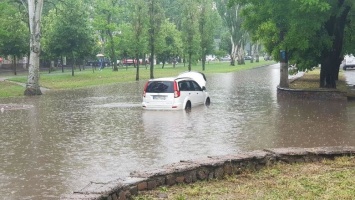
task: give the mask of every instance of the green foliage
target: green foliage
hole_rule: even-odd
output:
[[[230,3],[247,3],[243,12],[245,19],[244,27],[253,35],[254,40],[261,40],[268,53],[272,54],[275,59],[279,59],[279,54],[280,50],[288,50],[290,62],[295,63],[302,69],[311,68],[321,61],[321,54],[324,49],[329,49],[333,45],[332,38],[325,32],[323,28],[326,22],[334,11],[334,6],[326,1],[301,0],[299,1],[284,1],[280,2],[268,0],[262,2],[255,0],[247,0],[243,1],[231,0]]]
[[[200,58],[199,54],[200,50],[200,44],[199,46],[200,38],[198,19],[198,12],[195,11],[197,11],[199,6],[198,2],[197,2],[193,0],[184,0],[183,8],[182,12],[183,16],[182,21],[182,33],[183,43],[185,47],[184,52],[185,55],[187,55],[187,60],[189,64],[189,70],[191,70],[191,64],[197,62],[198,58]]]
[[[344,42],[343,55],[348,54],[354,54],[355,56],[355,9],[352,9],[351,13],[349,15],[349,20],[347,21],[347,25],[345,29],[345,34],[346,36]]]
[[[93,31],[89,23],[89,14],[87,11],[89,10],[88,6],[83,4],[82,0],[73,0],[57,5],[58,10],[51,10],[44,20],[43,39],[43,50],[53,57],[66,56],[71,57],[74,59],[79,58],[83,58],[89,54],[92,54],[92,51],[95,45],[93,35]]]
[[[230,5],[240,4],[244,5],[243,15],[245,19],[244,27],[253,35],[254,40],[259,40],[263,42],[268,52],[273,54],[274,59],[279,60],[279,54],[280,50],[286,50],[288,57],[290,63],[294,63],[301,69],[309,69],[318,64],[322,64],[322,73],[320,73],[320,87],[325,87],[336,88],[335,80],[337,80],[339,71],[339,66],[342,59],[342,53],[351,51],[352,44],[344,45],[344,41],[351,42],[353,37],[351,34],[353,30],[354,17],[353,16],[355,4],[353,0],[340,0],[336,1],[320,0],[277,1],[269,0],[264,0],[262,3],[257,0],[229,0]]]
[[[119,28],[120,21],[122,13],[122,8],[120,5],[120,0],[94,0],[94,15],[93,26],[97,33],[97,37],[99,41],[100,48],[99,52],[103,53],[105,48],[108,52],[112,61],[118,60],[116,55],[120,52],[118,47],[120,39],[121,30]],[[117,64],[115,64],[115,70],[117,70]]]
[[[170,20],[165,20],[161,26],[161,28],[156,41],[156,51],[158,59],[163,62],[181,55],[182,53],[182,48],[183,50],[182,43],[181,32],[177,30],[175,24],[174,24],[168,21]]]
[[[5,55],[11,55],[19,57],[28,53],[29,49],[29,30],[26,23],[22,20],[22,15],[18,9],[12,4],[8,2],[0,2],[0,28],[1,26],[0,35],[0,54]]]
[[[219,16],[218,18],[218,13],[213,10],[213,2],[210,0],[201,0],[200,5],[199,29],[200,37],[200,45],[201,53],[202,67],[203,71],[205,69],[205,65],[206,55],[210,54],[213,52],[214,46],[214,35],[216,26],[216,22],[218,22]]]
[[[131,22],[130,24],[132,33],[128,36],[132,38],[128,41],[130,47],[129,52],[132,57],[140,56],[148,52],[148,20],[147,15],[148,17],[148,8],[145,1],[143,0],[132,0],[132,4],[130,9],[134,11],[130,15]]]
[[[224,24],[228,31],[228,36],[230,41],[228,45],[224,45],[224,49],[229,50],[228,52],[231,56],[232,61],[231,64],[234,65],[235,59],[242,60],[244,56],[244,48],[249,38],[249,33],[242,26],[244,19],[241,15],[241,10],[243,6],[238,4],[227,6],[227,0],[217,0],[216,3],[217,9],[222,19]],[[228,40],[223,40],[226,41]]]

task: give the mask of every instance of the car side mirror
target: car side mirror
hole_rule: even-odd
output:
[[[202,89],[203,91],[207,89],[206,88],[205,86],[202,86]]]

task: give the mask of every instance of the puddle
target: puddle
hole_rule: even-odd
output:
[[[25,109],[29,109],[35,107],[32,105],[28,105],[12,104],[0,104],[0,111],[3,112],[6,110],[16,110]]]

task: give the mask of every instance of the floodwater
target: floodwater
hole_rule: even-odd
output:
[[[82,188],[91,182],[105,182],[129,175],[134,170],[157,168],[162,165],[183,160],[238,152],[242,151],[281,147],[310,147],[344,145],[355,145],[355,103],[351,102],[287,100],[277,98],[276,87],[279,81],[279,64],[235,73],[207,75],[207,87],[211,97],[211,106],[207,108],[203,106],[194,108],[188,114],[184,111],[145,111],[140,107],[143,82],[123,83],[100,87],[67,91],[47,91],[43,96],[0,99],[0,104],[24,105],[23,109],[11,110],[5,109],[0,112],[0,199],[57,199],[62,195]]]

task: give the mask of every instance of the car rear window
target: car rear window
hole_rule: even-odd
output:
[[[150,82],[149,82],[147,87],[146,90],[147,93],[173,93],[174,91],[173,85],[173,81],[152,81]]]

